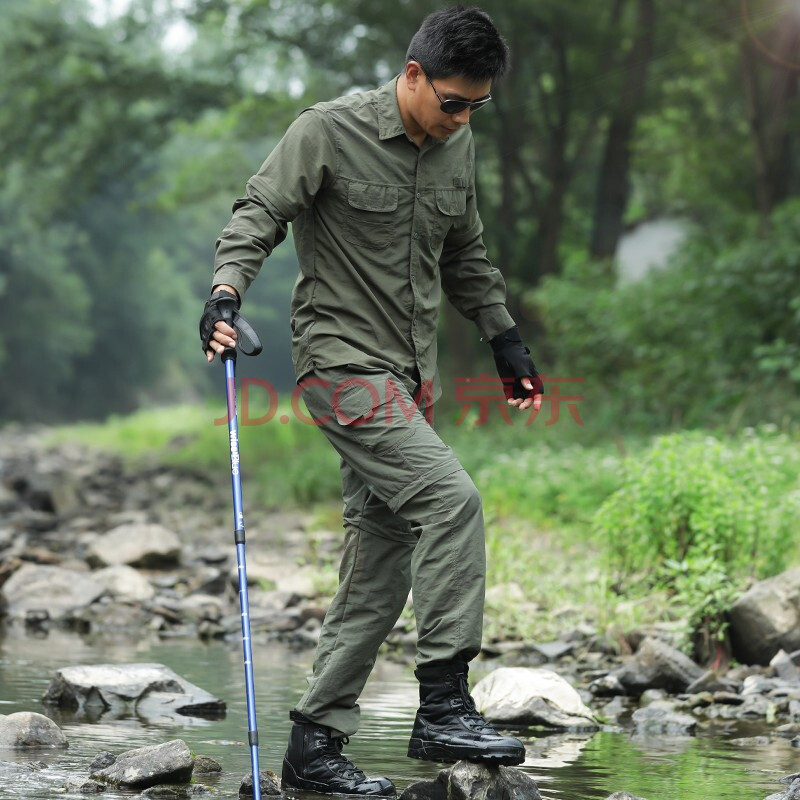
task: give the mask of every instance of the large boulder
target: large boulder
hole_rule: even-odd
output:
[[[33,712],[17,712],[0,718],[0,748],[30,748],[34,747],[51,748],[68,748],[68,741],[64,734],[52,720],[41,714]]]
[[[53,620],[61,620],[71,617],[76,612],[88,606],[105,593],[105,587],[90,574],[60,567],[25,564],[12,574],[2,587],[0,606],[8,616],[22,618],[33,612],[46,612],[46,616]]]
[[[541,800],[541,796],[534,780],[526,773],[510,767],[489,767],[483,764],[459,761],[451,768],[442,770],[434,781],[420,781],[409,785],[400,796],[399,800]]]
[[[541,725],[552,728],[575,730],[597,730],[599,726],[592,711],[583,703],[577,691],[563,678],[551,670],[546,669],[517,667],[513,668],[498,668],[485,677],[474,687],[472,694],[477,707],[489,721],[501,724]]]
[[[142,789],[160,784],[186,784],[190,782],[194,764],[194,760],[184,740],[174,740],[162,744],[142,747],[127,751],[117,756],[109,766],[91,772],[90,778],[114,786]]]
[[[133,567],[156,568],[171,567],[177,565],[180,559],[181,545],[177,535],[172,531],[160,525],[131,523],[121,525],[99,537],[92,545],[87,555],[87,559],[92,566],[101,566],[128,565]]]
[[[140,716],[150,720],[179,722],[179,716],[203,717],[224,715],[226,708],[225,702],[182,678],[164,665],[152,663],[138,664],[109,664],[66,667],[57,671],[43,698],[43,703],[74,711],[127,713],[132,710]]]
[[[767,665],[780,649],[790,652],[800,649],[800,567],[795,567],[777,576],[758,582],[736,601],[729,612],[730,634],[734,656],[743,663]]]
[[[622,685],[627,693],[637,695],[649,689],[662,689],[671,693],[685,692],[688,686],[696,681],[704,674],[704,670],[675,648],[656,638],[648,637],[643,640],[634,656],[628,658],[622,666],[610,674]]]

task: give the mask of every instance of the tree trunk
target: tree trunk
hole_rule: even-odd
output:
[[[591,247],[591,255],[600,258],[614,257],[622,233],[624,216],[628,203],[630,188],[630,146],[635,130],[637,119],[642,109],[646,92],[647,68],[653,56],[654,45],[655,13],[654,0],[639,0],[637,7],[637,35],[626,60],[625,71],[621,100],[609,128],[598,182]]]
[[[798,87],[798,72],[792,61],[800,43],[800,25],[783,20],[773,35],[771,49],[767,51],[750,40],[742,45],[742,65],[749,126],[754,148],[756,201],[762,220],[762,227],[768,230],[772,209],[789,195],[792,160],[791,156],[792,144],[789,121],[792,104],[796,100]]]

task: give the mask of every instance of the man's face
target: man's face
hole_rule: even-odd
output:
[[[469,124],[471,115],[475,110],[468,108],[454,114],[447,114],[440,109],[441,100],[465,100],[472,101],[484,98],[490,93],[491,82],[473,83],[460,76],[453,76],[428,80],[421,68],[413,62],[408,62],[406,75],[408,84],[412,91],[411,111],[415,121],[425,133],[436,139],[443,139],[452,135],[463,126]]]

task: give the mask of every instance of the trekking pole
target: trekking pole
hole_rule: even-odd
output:
[[[242,501],[242,491],[235,378],[236,348],[225,348],[221,357],[225,368],[227,407],[234,522],[234,540],[236,545],[245,679],[248,729],[248,741],[250,749],[254,800],[261,800],[257,721],[256,715],[253,662],[251,641],[248,588],[246,570],[245,545],[245,528]],[[241,322],[253,346],[252,351],[243,351],[248,355],[257,355],[262,349],[255,332],[237,315],[233,324],[242,335]]]

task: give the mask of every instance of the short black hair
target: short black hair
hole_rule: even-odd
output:
[[[406,63],[413,60],[420,64],[428,77],[432,79],[457,76],[474,83],[497,80],[506,72],[510,61],[510,51],[505,39],[501,36],[489,15],[480,8],[457,5],[431,13],[426,17],[412,39],[406,55]]]

